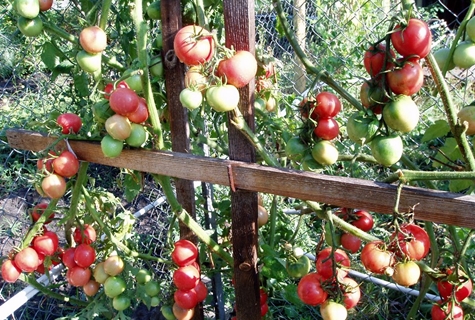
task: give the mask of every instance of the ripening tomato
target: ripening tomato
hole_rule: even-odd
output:
[[[391,35],[391,41],[396,51],[404,57],[415,55],[421,59],[427,56],[431,49],[432,37],[431,32],[427,24],[423,21],[418,19],[413,18],[408,21],[406,25],[402,25],[400,24],[396,25]]]
[[[182,308],[176,303],[174,303],[172,308],[173,314],[176,318],[178,320],[190,320],[193,318],[194,314],[194,309],[186,309]]]
[[[347,318],[348,314],[347,309],[342,304],[335,302],[331,300],[326,300],[320,307],[320,313],[322,317],[323,320],[344,320]]]
[[[311,151],[312,156],[316,162],[322,165],[331,165],[335,163],[338,159],[339,154],[337,148],[328,140],[322,140],[315,143]]]
[[[358,303],[360,299],[361,295],[361,291],[358,283],[353,279],[349,277],[343,277],[345,278],[339,280],[339,286],[343,293],[343,303],[346,309],[350,309],[356,306]]]
[[[19,277],[21,273],[21,269],[17,267],[13,261],[9,259],[6,259],[2,264],[1,270],[1,274],[4,281],[10,283],[14,283]]]
[[[171,256],[172,260],[176,265],[180,267],[192,264],[194,262],[195,262],[198,256],[198,249],[194,243],[186,239],[181,239],[176,241]]]
[[[85,268],[87,268],[95,261],[96,255],[95,249],[89,245],[84,243],[77,245],[74,255],[74,260],[78,266]]]
[[[465,133],[468,135],[474,135],[475,133],[475,106],[473,106],[469,105],[462,108],[457,114],[457,116],[460,120],[461,124],[462,124],[466,123],[468,127]]]
[[[66,192],[67,187],[65,179],[61,176],[53,173],[49,175],[44,178],[43,179],[41,183],[41,187],[44,193],[49,197],[53,199],[58,199],[62,197]]]
[[[388,52],[389,55],[386,59],[386,46],[384,43],[380,43],[375,47],[371,45],[364,55],[364,59],[363,63],[366,70],[371,77],[377,77],[382,71],[387,70],[391,67],[391,60],[395,58],[395,52],[390,48]]]
[[[201,92],[205,90],[207,88],[208,84],[208,78],[204,73],[201,66],[193,66],[189,68],[185,74],[185,80],[184,78],[186,88],[193,89],[197,90]]]
[[[33,247],[37,253],[43,254],[43,255],[47,256],[51,256],[55,254],[58,248],[59,243],[59,239],[56,233],[52,231],[47,231],[42,234],[35,237],[34,238],[32,242],[33,242]]]
[[[394,261],[393,253],[386,250],[382,241],[372,241],[367,243],[364,247],[361,252],[361,261],[364,267],[369,271],[378,274],[383,274],[387,268],[393,266],[395,259]]]
[[[378,110],[381,109],[383,104],[388,100],[386,92],[379,81],[364,81],[360,89],[360,99],[363,106],[371,110],[375,113],[379,114]]]
[[[80,44],[85,51],[91,54],[96,54],[104,51],[107,46],[107,36],[105,32],[100,27],[96,26],[91,26],[85,28],[80,32],[79,39]]]
[[[316,128],[314,130],[314,134],[319,138],[326,140],[332,140],[338,136],[339,134],[339,125],[337,121],[332,118],[320,118],[318,121]]]
[[[419,121],[419,109],[411,97],[406,95],[398,95],[388,103],[385,106],[383,110],[383,118],[386,124],[392,129],[403,133],[407,133],[413,130],[417,125]]]
[[[136,111],[138,107],[139,101],[139,96],[132,89],[128,88],[119,87],[112,92],[109,98],[109,103],[112,110],[116,113],[120,115],[126,116]]]
[[[258,221],[258,227],[261,227],[265,225],[268,221],[269,216],[268,212],[264,206],[258,205],[258,218],[257,223]]]
[[[46,202],[41,202],[33,207],[31,213],[31,215],[33,222],[39,221],[38,220],[46,209],[47,209],[48,205],[48,203]],[[51,211],[50,215],[44,224],[46,224],[50,223],[53,219],[55,215],[55,213]]]
[[[105,271],[104,268],[104,263],[103,261],[96,264],[94,269],[93,272],[94,279],[99,283],[103,285],[109,276]]]
[[[448,319],[455,320],[463,320],[464,316],[463,309],[457,304],[454,305],[452,302],[448,302],[448,303],[442,306],[439,301],[439,304],[434,304],[431,310],[431,319],[434,320],[444,320]]]
[[[421,260],[426,257],[429,252],[430,248],[430,239],[426,231],[421,227],[417,225],[413,224],[405,224],[399,227],[401,232],[397,232],[398,246],[404,255],[413,260]],[[392,240],[396,238],[395,232],[392,236]]]
[[[341,110],[341,102],[336,95],[330,92],[325,91],[319,93],[315,98],[314,106],[315,106],[312,112],[311,117],[312,119],[316,120],[324,118],[332,118],[336,116]]]
[[[137,109],[133,112],[128,114],[127,117],[131,122],[139,124],[145,122],[148,118],[149,117],[148,106],[145,99],[141,97],[139,97],[139,101]]]
[[[109,256],[105,261],[104,259],[104,270],[107,274],[111,276],[115,276],[121,273],[124,269],[125,265],[123,260],[120,256],[116,255],[111,255],[113,256]]]
[[[394,272],[392,278],[397,284],[408,287],[413,285],[418,282],[421,275],[421,271],[418,265],[413,261],[403,262],[397,263],[394,267]]]
[[[84,224],[83,226],[77,226],[73,233],[73,237],[74,241],[78,244],[84,243],[86,244],[90,244],[96,240],[96,233],[95,228],[88,224]]]
[[[437,283],[437,287],[440,295],[443,301],[447,301],[451,298],[453,293],[455,293],[455,299],[459,302],[463,301],[466,298],[472,293],[473,285],[471,280],[464,272],[460,270],[458,275],[454,273],[454,269],[452,268],[446,271],[447,277],[440,279]]]
[[[322,287],[321,283],[323,280],[320,274],[313,272],[308,274],[301,278],[298,284],[297,289],[297,293],[302,302],[312,306],[316,306],[322,304],[328,298],[328,294]]]
[[[183,267],[178,268],[173,274],[173,282],[178,289],[185,290],[190,290],[194,288],[198,283],[200,279],[200,275],[198,270],[192,265],[188,265]]]
[[[76,248],[72,247],[64,251],[61,257],[61,259],[63,263],[66,267],[70,269],[76,266],[78,266],[77,265],[74,259],[75,251]]]
[[[88,268],[83,268],[79,266],[76,266],[67,270],[66,276],[68,283],[72,285],[72,286],[81,287],[85,286],[89,281],[91,277],[91,270]]]
[[[132,131],[132,127],[129,119],[125,116],[119,114],[115,114],[108,118],[105,123],[105,128],[108,134],[115,140],[122,141],[126,139],[130,136]]]
[[[320,251],[317,256],[316,263],[316,269],[323,279],[332,279],[335,277],[334,272],[334,261],[336,264],[336,270],[337,268],[339,278],[342,278],[346,276],[348,272],[347,270],[350,266],[350,260],[347,254],[343,250],[339,249],[335,249],[333,252],[333,258],[331,257],[332,251],[332,247],[327,247]]]
[[[78,172],[79,168],[79,162],[75,155],[71,152],[65,149],[58,157],[53,160],[52,166],[55,173],[67,178],[74,176]]]
[[[83,290],[86,295],[90,297],[94,296],[98,291],[100,287],[100,284],[96,281],[91,279],[83,286]]]
[[[387,74],[387,80],[389,87],[392,92],[396,94],[400,94],[410,96],[418,92],[422,87],[424,81],[422,68],[420,64],[416,60],[412,59],[411,60],[403,62],[402,66],[398,65],[391,69]]]
[[[76,114],[72,113],[64,113],[57,117],[57,122],[62,128],[62,133],[65,134],[77,134],[79,131],[82,125],[82,121],[80,117]]]
[[[238,88],[244,87],[246,85],[256,76],[257,68],[257,61],[255,57],[251,52],[244,50],[238,50],[232,57],[221,60],[218,65],[217,72],[217,76],[222,77],[225,83],[233,85]]]
[[[354,253],[358,252],[361,246],[362,242],[362,240],[356,236],[352,234],[344,232],[341,236],[340,239],[341,246],[352,253]]]
[[[30,247],[26,247],[16,254],[14,258],[13,262],[18,268],[27,273],[32,272],[36,269],[39,264],[39,258],[38,254],[34,249]]]
[[[41,173],[45,173],[48,174],[53,172],[52,164],[54,160],[57,155],[55,151],[50,151],[49,150],[48,155],[46,158],[38,159],[37,162],[37,168]]]
[[[45,11],[49,10],[52,6],[53,4],[53,0],[39,0],[40,11]]]
[[[194,66],[202,64],[210,60],[214,54],[214,41],[211,33],[200,26],[194,25],[189,25],[180,29],[176,34],[174,40],[174,51],[180,61],[189,66]]]

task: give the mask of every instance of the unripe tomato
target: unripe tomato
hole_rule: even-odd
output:
[[[339,154],[337,149],[330,141],[326,140],[321,140],[315,144],[311,151],[313,158],[320,164],[325,166],[334,164],[338,159]]]
[[[434,52],[433,55],[435,59],[440,70],[443,70],[446,63],[448,62],[448,64],[447,71],[451,70],[455,68],[455,64],[453,61],[453,57],[450,57],[450,52],[450,48],[441,48]],[[449,59],[450,58],[450,61],[446,61]]]
[[[19,17],[18,20],[17,25],[20,31],[24,36],[29,37],[35,37],[41,34],[43,30],[43,23],[40,17],[36,17],[32,19],[28,19],[23,17]]]
[[[113,308],[118,311],[122,311],[125,310],[130,307],[131,303],[131,302],[130,298],[123,294],[120,294],[122,295],[115,296],[112,301],[113,303]]]
[[[91,54],[83,50],[82,50],[77,53],[76,58],[77,61],[82,70],[89,73],[93,73],[101,69],[102,54]]]
[[[207,89],[206,94],[206,98],[209,104],[215,111],[220,112],[225,112],[234,110],[238,105],[240,98],[238,89],[232,85],[225,84],[227,85],[215,86],[211,87]]]
[[[347,309],[341,304],[330,300],[326,300],[320,307],[320,313],[323,319],[324,320],[344,320],[347,318],[348,314]]]
[[[378,163],[385,166],[390,166],[394,164],[399,161],[402,156],[403,152],[403,145],[401,137],[397,135],[393,135],[389,136],[378,136],[373,139],[370,145],[371,151],[372,154]]]
[[[107,132],[110,136],[116,140],[122,141],[126,139],[130,136],[132,131],[132,127],[130,122],[128,118],[119,114],[115,114],[108,118],[105,123],[105,128]]]
[[[21,17],[28,19],[33,19],[37,17],[40,11],[40,7],[39,2],[38,0],[15,0],[13,6]]]
[[[80,33],[79,37],[79,41],[83,49],[87,52],[91,54],[96,54],[104,51],[107,46],[107,38],[106,34],[100,27],[96,26],[91,26],[83,29]]]
[[[151,280],[153,281],[147,281],[149,282],[145,283],[144,289],[146,294],[151,297],[158,295],[160,292],[160,285],[157,281]]]
[[[203,100],[203,96],[201,92],[194,89],[185,88],[180,92],[179,99],[183,106],[190,110],[198,109],[201,105]]]
[[[153,2],[149,5],[147,6],[146,11],[147,14],[150,19],[155,20],[160,20],[161,18],[161,3],[159,0]]]
[[[417,126],[419,119],[419,109],[410,96],[406,95],[398,95],[383,108],[383,118],[386,124],[392,129],[403,133],[407,133],[413,130]]]
[[[348,118],[347,127],[347,131],[349,139],[358,144],[365,144],[369,142],[377,131],[379,122],[376,117],[369,117],[359,112],[355,112]]]
[[[468,69],[475,65],[475,43],[471,41],[464,41],[459,43],[456,48],[453,55],[453,61],[456,66],[464,69]]]
[[[416,284],[419,280],[421,273],[419,266],[413,261],[403,262],[397,263],[394,267],[394,272],[392,278],[397,284],[408,287]]]
[[[117,296],[118,296],[126,290],[126,283],[124,279],[120,277],[116,276],[111,276],[113,277],[108,277],[106,281],[104,283],[104,292],[108,298],[113,298]]]
[[[466,122],[467,126],[468,125],[467,129],[465,133],[468,135],[474,135],[475,133],[475,106],[467,106],[463,108],[457,113],[458,118],[459,118],[461,123],[463,124]]]
[[[41,187],[44,193],[49,197],[53,199],[58,199],[62,197],[66,192],[67,187],[65,179],[61,176],[53,173],[47,176],[42,180]]]
[[[113,138],[109,135],[107,135],[102,138],[101,143],[101,149],[105,157],[112,158],[118,157],[122,151],[123,149],[123,141],[117,140]]]
[[[128,138],[125,139],[125,141],[129,146],[136,147],[141,147],[147,140],[148,136],[148,132],[145,128],[145,127],[141,125],[136,123],[132,123],[131,126],[131,132]]]

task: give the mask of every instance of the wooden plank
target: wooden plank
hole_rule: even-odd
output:
[[[331,176],[302,171],[271,167],[237,161],[208,158],[187,154],[167,152],[127,149],[119,157],[112,159],[103,157],[99,143],[88,141],[76,141],[70,140],[70,144],[79,159],[105,165],[125,168],[186,179],[230,186],[228,172],[232,172],[235,187],[239,189],[280,195],[293,198],[316,201],[343,207],[359,208],[386,214],[392,214],[396,193],[396,186],[394,185],[353,178]],[[401,194],[400,209],[408,208],[417,204],[415,215],[417,219],[475,229],[475,196],[466,195],[435,190],[406,186]],[[13,148],[37,152],[45,149],[56,139],[33,132],[22,130],[7,130],[8,143]],[[59,145],[65,147],[64,142]]]
[[[257,192],[239,189],[231,188],[232,237],[233,243],[234,273],[234,285],[238,319],[256,320],[261,319],[260,308],[259,279],[257,265],[258,231],[257,221],[258,199]],[[233,48],[237,50],[247,50],[254,53],[255,47],[255,33],[254,0],[223,0],[226,48]],[[229,159],[255,163],[255,149],[236,127],[230,124],[228,126],[229,148]],[[255,124],[253,104],[255,87],[253,80],[252,82],[239,90],[240,96],[239,109],[250,128],[254,130]]]

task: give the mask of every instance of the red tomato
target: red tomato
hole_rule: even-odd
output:
[[[95,295],[98,291],[100,287],[100,284],[94,280],[90,279],[83,287],[84,292],[87,296],[91,297]]]
[[[254,55],[248,51],[240,50],[235,53],[232,57],[221,60],[218,65],[217,72],[217,76],[224,78],[224,82],[233,85],[238,88],[244,87],[246,85],[255,77],[257,70],[257,63],[256,59]]]
[[[446,305],[442,306],[439,304],[434,304],[431,310],[431,319],[434,320],[443,320],[447,319],[456,320],[463,320],[464,316],[463,309],[458,305],[453,305],[453,303],[449,301]]]
[[[327,299],[328,295],[324,290],[321,285],[322,279],[321,275],[315,272],[313,272],[306,275],[300,279],[297,289],[297,293],[302,302],[309,305],[316,306],[322,303]]]
[[[89,224],[85,224],[85,225],[77,227],[74,231],[73,233],[73,237],[74,241],[78,244],[84,243],[86,244],[90,244],[96,240],[96,232],[94,228],[90,225]]]
[[[139,96],[131,89],[123,87],[119,87],[112,92],[109,98],[109,104],[111,109],[116,113],[120,115],[127,116],[127,115],[136,111],[138,107],[139,101]]]
[[[360,99],[363,106],[371,110],[375,113],[379,114],[383,104],[388,100],[385,89],[381,85],[379,81],[364,81],[361,87],[360,92]]]
[[[88,268],[83,268],[79,266],[77,266],[67,270],[66,276],[67,280],[70,285],[78,287],[82,287],[86,285],[89,281],[91,277],[91,270]]]
[[[149,116],[148,107],[145,99],[141,97],[139,97],[139,101],[138,108],[133,112],[127,115],[128,118],[131,122],[136,123],[142,123],[146,121],[147,120]]]
[[[89,245],[84,243],[77,245],[74,255],[74,260],[78,266],[84,268],[88,268],[95,260],[96,256],[95,249]]]
[[[386,46],[384,43],[380,43],[375,47],[371,45],[364,55],[364,59],[363,63],[366,70],[371,77],[375,77],[379,75],[383,70],[384,66],[387,71],[391,65],[391,59],[395,59],[395,53],[391,48],[389,51],[389,56],[386,60]]]
[[[21,270],[28,273],[31,272],[35,271],[37,267],[40,263],[38,254],[33,248],[27,247],[26,247],[16,254],[13,261],[16,266]]]
[[[361,261],[365,268],[369,271],[378,274],[383,274],[387,268],[392,266],[394,264],[394,260],[393,253],[388,251],[384,249],[384,242],[380,241],[373,241],[366,244],[362,250],[361,255]]]
[[[391,35],[391,41],[396,51],[404,57],[407,57],[413,55],[417,55],[421,59],[427,56],[431,48],[432,37],[431,32],[428,26],[425,22],[418,19],[410,19],[406,26],[396,25]]]
[[[196,292],[193,290],[176,290],[174,294],[174,300],[177,305],[184,309],[191,309],[195,307],[197,305],[198,301]]]
[[[448,269],[446,272],[447,276],[437,282],[437,287],[442,300],[446,301],[449,300],[454,291],[455,294],[455,299],[459,302],[463,301],[466,298],[472,293],[473,285],[471,279],[463,272],[459,272],[459,276],[453,273],[454,269]],[[455,285],[455,290],[453,289]]]
[[[346,309],[350,309],[356,306],[358,303],[360,299],[361,295],[361,291],[359,287],[359,284],[353,279],[349,277],[346,277],[338,281],[341,289],[343,293],[343,304],[345,305]]]
[[[266,303],[268,299],[268,295],[266,291],[262,288],[260,288],[260,304],[262,305]]]
[[[422,228],[417,225],[413,224],[405,224],[400,227],[401,232],[397,236],[401,250],[408,258],[415,260],[420,260],[427,256],[429,252],[430,248],[430,240],[428,235],[426,231]],[[393,240],[396,236],[394,233],[392,237]]]
[[[59,239],[56,233],[51,231],[47,231],[40,235],[36,236],[33,240],[33,247],[37,253],[40,253],[46,256],[51,256],[55,254],[58,248],[59,243]]]
[[[78,265],[76,263],[74,260],[74,257],[76,248],[72,247],[64,251],[64,252],[61,257],[61,259],[64,265],[68,268],[72,268]]]
[[[205,300],[208,294],[208,290],[205,284],[200,280],[193,290],[196,292],[198,302],[201,302]]]
[[[55,151],[49,151],[47,157],[42,159],[38,159],[37,162],[37,168],[40,172],[45,173],[52,173],[53,171],[52,164],[54,160],[57,155]]]
[[[339,125],[337,121],[332,118],[320,118],[318,121],[316,128],[314,130],[314,134],[319,138],[326,140],[332,140],[338,136],[339,134]]]
[[[83,29],[80,33],[79,37],[79,41],[83,49],[87,52],[91,54],[97,54],[105,50],[107,46],[107,36],[105,32],[100,27],[96,26],[91,26]]]
[[[195,244],[188,240],[184,239],[179,239],[175,244],[174,248],[172,252],[171,257],[173,261],[176,265],[181,267],[184,266],[189,265],[196,261],[198,254],[198,250]]]
[[[109,100],[111,93],[115,90],[114,87],[114,83],[108,83],[104,88],[104,95],[103,95],[105,99]],[[128,83],[122,80],[116,86],[116,88],[129,88]]]
[[[21,273],[21,269],[17,267],[12,260],[8,259],[6,259],[2,264],[1,270],[1,274],[4,281],[10,283],[14,283],[19,277]]]
[[[266,303],[262,304],[261,305],[261,317],[264,317],[265,315],[268,311],[268,304]]]
[[[44,193],[49,197],[53,199],[58,199],[62,197],[65,193],[67,188],[65,179],[61,176],[53,173],[47,176],[42,180],[41,187]]]
[[[334,93],[324,91],[316,95],[314,103],[313,101],[314,108],[310,117],[315,120],[323,118],[331,118],[336,116],[341,110],[341,102],[336,95],[332,94]]]
[[[31,216],[34,222],[38,221],[38,220],[41,216],[48,206],[48,203],[46,202],[41,202],[33,207],[31,212]],[[48,218],[45,223],[46,224],[50,223],[53,219],[55,215],[55,214],[53,211]]]
[[[362,240],[356,236],[352,234],[348,233],[343,233],[340,238],[340,240],[341,246],[352,253],[356,253],[360,249],[362,242]]]
[[[79,162],[75,155],[69,151],[65,150],[58,157],[53,160],[52,166],[55,173],[67,178],[74,176],[78,172],[79,168]]]
[[[82,122],[81,118],[77,115],[73,113],[65,113],[60,115],[57,119],[57,123],[62,127],[62,133],[65,134],[77,134],[82,126]]]
[[[366,232],[370,231],[373,227],[374,225],[374,220],[371,214],[368,212],[364,210],[357,210],[351,214],[351,224],[356,227]]]
[[[213,38],[210,32],[200,26],[194,25],[189,25],[180,29],[176,34],[174,40],[174,51],[180,61],[189,66],[194,66],[202,64],[210,60],[214,54],[214,43]]]
[[[45,11],[49,10],[52,6],[53,4],[53,0],[39,0],[40,11]]]
[[[350,260],[348,256],[344,251],[340,249],[336,249],[333,253],[333,258],[331,257],[332,249],[331,247],[327,247],[320,251],[317,256],[316,263],[316,268],[317,272],[321,275],[322,279],[330,279],[334,278],[333,267],[333,259],[336,262],[338,270],[338,276],[341,278],[346,276],[348,272],[345,269],[350,267]]]
[[[198,271],[195,267],[190,265],[181,267],[176,270],[173,275],[173,282],[178,289],[183,290],[190,290],[196,287],[196,286],[200,280],[200,275]]]
[[[391,91],[396,94],[402,94],[408,96],[410,96],[416,93],[422,88],[423,82],[423,73],[422,68],[418,62],[413,60],[404,63],[401,67],[397,66],[392,69],[387,75],[388,84]]]

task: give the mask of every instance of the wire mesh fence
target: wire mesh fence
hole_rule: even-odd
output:
[[[49,70],[41,57],[45,52],[45,43],[56,45],[67,52],[73,46],[66,42],[50,42],[48,35],[38,38],[26,38],[19,33],[11,1],[6,1],[0,5],[0,124],[0,159],[2,163],[0,170],[0,231],[1,255],[6,257],[13,248],[18,246],[31,223],[28,212],[41,198],[33,186],[37,154],[10,149],[4,138],[6,128],[23,128],[41,131],[54,130],[54,117],[61,112],[76,112],[91,120],[92,115],[87,113],[88,97],[72,83],[87,80],[85,74],[75,74],[72,65],[64,58],[56,73]],[[328,0],[282,1],[286,16],[300,46],[312,64],[318,69],[328,74],[355,97],[359,97],[362,84],[368,78],[363,65],[363,53],[372,44],[385,36],[394,13],[400,10],[400,2],[381,0],[354,0],[348,1]],[[272,121],[281,116],[294,120],[291,129],[297,131],[302,122],[297,104],[305,97],[330,88],[322,80],[306,71],[282,30],[271,0],[256,3],[256,49],[261,58],[272,58],[278,71],[278,79],[271,89],[281,107],[275,116],[269,116]],[[427,66],[423,64],[425,85],[415,99],[421,115],[417,129],[405,138],[407,156],[421,167],[431,168],[438,152],[421,141],[425,131],[438,120],[445,119],[445,112],[440,99],[434,91],[434,84]],[[360,278],[362,297],[360,304],[348,314],[350,319],[405,319],[416,297]],[[430,2],[418,1],[420,13],[429,24],[433,35],[433,50],[450,45],[469,5],[439,0]],[[137,246],[157,257],[168,259],[167,253],[161,251],[168,237],[170,212],[167,204],[160,204],[138,218],[135,224]],[[282,286],[275,286],[271,294],[269,319],[321,319],[319,309],[304,306]],[[77,307],[40,294],[32,298],[8,319],[55,319],[77,313]],[[473,83],[475,76],[473,68],[465,70],[455,68],[448,73],[448,84],[456,104],[461,107],[475,101]],[[324,170],[328,174],[379,180],[387,174],[382,168],[362,162],[345,162],[340,165]],[[97,186],[124,200],[119,169],[92,165],[89,170]],[[57,25],[77,32],[73,17],[84,16],[77,1],[56,1],[52,13]],[[163,196],[150,177],[146,177],[140,194],[131,203],[123,200],[120,205],[131,212],[137,212]],[[345,125],[352,112],[352,106],[343,100],[343,111],[337,118],[342,130],[336,144],[342,154],[370,153],[368,146],[357,148],[347,137]],[[129,19],[118,16],[125,30],[110,29],[111,46],[121,47],[125,57],[134,55],[121,39],[118,33],[133,29]],[[268,147],[278,145],[280,132],[264,121],[257,124],[257,132]],[[8,284],[2,281],[0,285],[0,299],[4,303],[27,286],[22,284]],[[55,290],[79,297],[81,292],[68,286],[63,273],[54,283]],[[155,319],[159,317],[157,309],[148,310],[142,305],[131,314],[136,319]],[[157,263],[151,266],[159,279],[170,282],[170,274],[164,264]],[[433,301],[424,300],[416,319],[428,319]],[[445,182],[438,183],[441,190],[463,191]],[[441,236],[439,240],[442,248],[451,247],[451,240]],[[232,293],[226,293],[226,309],[232,309]],[[213,318],[214,306],[207,306],[207,318]],[[301,238],[301,243],[317,235],[310,232]],[[220,211],[226,200],[219,200],[213,203]],[[437,226],[437,233],[443,235],[446,230],[444,226]],[[113,8],[122,7],[125,1],[115,1]],[[68,200],[61,200],[59,207],[68,207]],[[461,238],[468,234],[468,230],[460,229]],[[290,225],[297,224],[296,218],[290,217]],[[467,261],[471,266],[474,259],[467,255]],[[448,255],[441,258],[447,262],[452,258]],[[362,268],[355,265],[354,270],[364,272]],[[123,57],[123,64],[132,64]],[[219,153],[222,149],[217,148],[211,152]],[[432,147],[439,143],[435,138]],[[379,221],[384,222],[385,218],[380,216]],[[110,78],[116,76],[111,70]],[[433,287],[430,293],[437,294]]]

